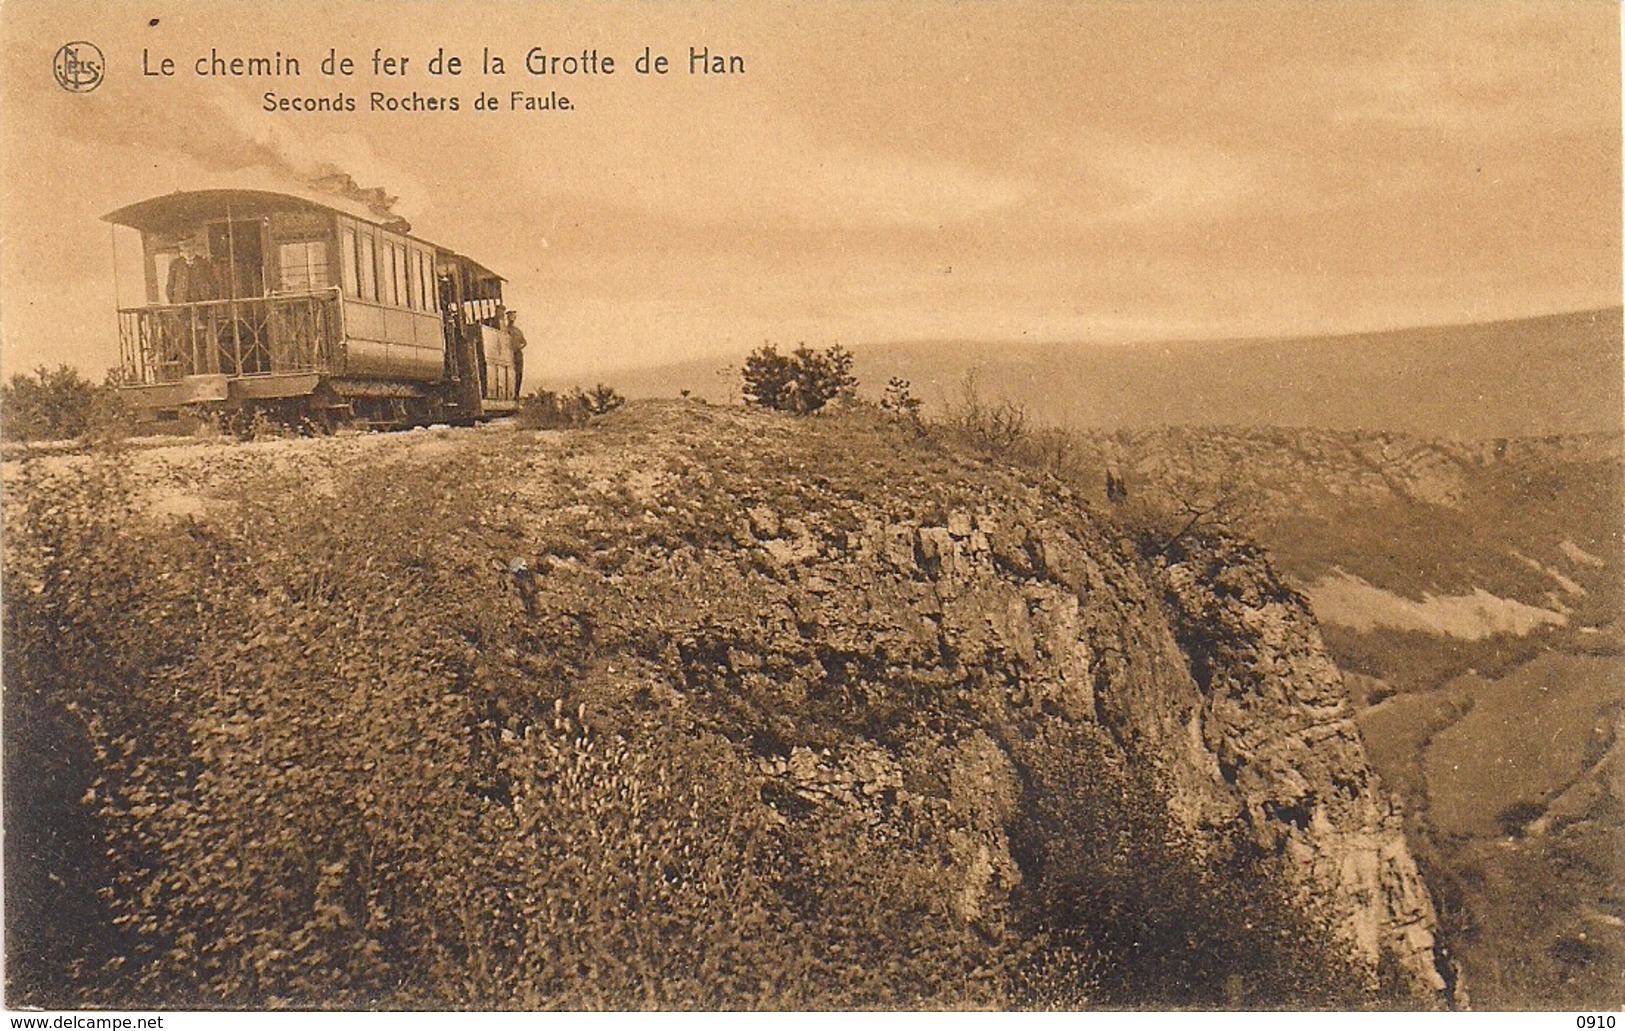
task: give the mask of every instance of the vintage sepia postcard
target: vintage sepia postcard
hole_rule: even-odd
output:
[[[4,1006],[59,1027],[152,1027],[196,1011],[1566,1011],[1579,1028],[1610,1028],[1625,1002],[1625,676],[1620,8],[1607,0],[714,3],[10,0],[0,7],[0,435],[3,439]]]

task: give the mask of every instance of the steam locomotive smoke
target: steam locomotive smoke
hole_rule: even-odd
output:
[[[334,166],[323,163],[322,167],[325,171],[307,180],[306,185],[320,192],[336,194],[364,204],[374,215],[387,220],[403,221],[394,209],[400,197],[389,194],[383,187],[361,187],[352,175]]]
[[[119,98],[126,103],[64,104],[61,121],[75,135],[101,142],[125,141],[157,151],[180,152],[211,173],[262,172],[275,181],[362,204],[378,219],[404,222],[402,194],[364,182],[399,181],[404,177],[380,158],[364,138],[348,133],[313,137],[294,133],[279,123],[264,119],[240,97],[179,97],[155,103],[146,90]],[[196,182],[178,183],[177,188],[195,188]],[[46,102],[60,103],[57,96]]]
[[[286,131],[280,124],[264,122],[249,123],[220,111],[224,117],[217,123],[223,133],[239,137],[236,145],[242,153],[253,157],[251,163],[291,178],[312,191],[341,197],[365,206],[374,216],[384,220],[406,223],[397,209],[401,197],[380,185],[363,186],[363,177],[377,181],[382,176],[376,167],[382,164],[365,140],[355,136],[328,136],[311,140]]]

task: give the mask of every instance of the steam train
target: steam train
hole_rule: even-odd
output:
[[[140,233],[146,304],[119,308],[121,393],[139,410],[161,420],[187,410],[253,411],[327,427],[353,421],[377,425],[406,425],[437,421],[468,422],[516,409],[518,402],[502,294],[503,278],[472,259],[412,235],[408,223],[336,197],[321,200],[278,192],[215,189],[172,193],[120,208],[103,218]]]

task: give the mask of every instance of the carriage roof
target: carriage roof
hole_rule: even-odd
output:
[[[410,234],[411,224],[396,216],[381,216],[364,204],[335,196],[325,196],[320,199],[284,192],[243,189],[210,189],[193,191],[178,191],[130,204],[103,216],[104,221],[146,232],[165,232],[183,229],[203,221],[231,216],[258,217],[275,213],[314,211],[340,214],[411,238],[436,250],[467,262],[482,275],[501,280],[505,278],[470,258]]]

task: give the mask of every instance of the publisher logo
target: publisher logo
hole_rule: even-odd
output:
[[[95,44],[85,41],[74,41],[63,45],[56,53],[53,63],[54,76],[59,86],[68,92],[83,93],[92,91],[102,82],[104,70],[104,56]]]

